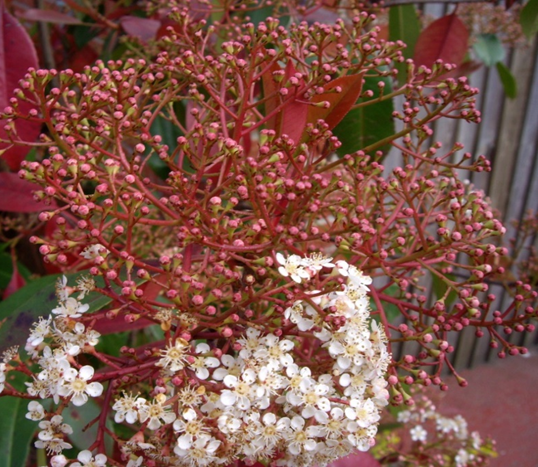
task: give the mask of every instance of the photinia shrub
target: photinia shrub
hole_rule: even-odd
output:
[[[171,8],[168,33],[132,58],[97,62],[81,71],[30,68],[2,115],[8,144],[25,146],[16,129],[21,121],[38,123],[46,129],[34,145],[44,157],[22,163],[19,177],[36,185],[35,197],[45,206],[38,219],[48,227],[32,238],[47,265],[60,272],[20,290],[2,304],[6,319],[0,331],[4,353],[0,374],[1,394],[30,400],[25,417],[40,423],[36,447],[46,450],[51,465],[206,466],[233,464],[322,465],[373,445],[382,410],[386,405],[414,404],[409,385],[447,387],[447,369],[466,385],[450,363],[451,335],[472,327],[505,355],[527,352],[498,333],[531,332],[536,292],[519,281],[512,288],[513,301],[502,310],[488,290],[489,277],[504,273],[499,260],[508,251],[497,242],[505,230],[482,193],[460,180],[465,171],[490,171],[488,160],[430,141],[432,124],[441,117],[480,121],[475,105],[476,90],[463,78],[449,78],[455,67],[438,60],[429,68],[406,61],[405,81],[391,87],[405,45],[380,38],[375,16],[360,12],[350,22],[282,24],[270,16],[256,25],[225,16],[208,24],[199,11],[177,6]],[[354,120],[397,96],[404,102],[391,113],[398,129],[376,139],[376,128],[361,128],[358,144],[349,132]],[[402,166],[388,172],[382,162],[389,147],[401,154]],[[400,342],[416,342],[418,352],[395,356],[392,347]],[[426,275],[436,281],[437,299],[431,302],[422,291]],[[90,426],[94,433],[81,439],[80,432]]]

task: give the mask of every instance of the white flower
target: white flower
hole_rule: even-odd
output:
[[[291,419],[290,427],[291,431],[287,435],[288,449],[291,454],[295,455],[299,455],[306,451],[307,452],[316,450],[317,442],[311,438],[315,437],[315,429],[312,425],[305,429],[304,430],[305,422],[304,418],[296,416]]]
[[[176,372],[183,369],[187,360],[187,351],[190,350],[190,346],[187,341],[181,338],[177,338],[174,344],[170,345],[165,349],[161,350],[162,358],[155,364],[167,369],[172,372]]]
[[[456,463],[457,467],[463,467],[467,466],[468,462],[473,460],[473,456],[465,450],[464,449],[460,449],[454,459]]]
[[[161,420],[166,424],[172,423],[176,418],[175,413],[171,412],[169,407],[165,407],[157,401],[153,401],[155,402],[145,404],[141,404],[139,410],[140,418],[140,422],[143,423],[149,419],[148,428],[152,430],[156,430],[162,426]]]
[[[217,368],[212,375],[214,380],[220,381],[224,379],[228,374],[231,374],[238,377],[241,373],[244,363],[243,359],[239,356],[237,359],[230,355],[224,354],[221,358],[221,363],[226,368]]]
[[[51,467],[63,467],[68,463],[67,458],[63,455],[56,455],[51,458],[50,463]]]
[[[350,406],[345,409],[345,414],[347,418],[355,422],[359,427],[366,428],[378,422],[380,418],[378,410],[371,399],[362,400],[360,399],[351,399]]]
[[[138,411],[140,407],[145,404],[146,400],[132,395],[124,394],[121,398],[117,399],[112,408],[116,411],[114,419],[116,423],[122,423],[123,421],[127,421],[127,423],[132,424],[139,420],[138,419],[139,414]]]
[[[182,417],[175,420],[173,426],[174,430],[180,433],[185,433],[178,437],[177,444],[180,449],[190,449],[193,443],[195,437],[199,437],[203,433],[208,431],[208,429],[203,422],[197,419],[197,414],[191,407],[183,412]]]
[[[220,397],[220,401],[226,406],[230,406],[237,405],[238,408],[242,410],[248,410],[251,405],[251,400],[254,396],[252,384],[256,381],[256,373],[251,369],[246,369],[241,375],[241,379],[233,375],[227,375],[223,381],[226,387],[231,389],[222,390]]]
[[[255,443],[262,446],[271,448],[277,444],[289,430],[290,426],[290,419],[286,417],[282,418],[278,418],[274,413],[268,412],[262,417],[260,426],[255,438]]]
[[[298,329],[301,331],[307,331],[311,329],[315,324],[314,320],[306,317],[305,314],[307,313],[303,306],[302,301],[296,301],[292,306],[287,308],[284,313],[284,317],[292,322],[292,323],[297,324]],[[317,314],[313,308],[309,306],[307,306],[306,310],[310,310],[310,313]]]
[[[420,425],[416,425],[415,427],[410,430],[411,438],[413,441],[422,442],[426,442],[427,436],[427,431]]]
[[[205,357],[196,357],[192,363],[190,363],[189,367],[194,370],[195,370],[196,376],[200,379],[206,380],[209,376],[209,372],[207,368],[215,368],[219,366],[220,362],[217,358],[213,357]],[[201,343],[196,346],[196,353],[200,354],[210,352],[210,347],[206,343]]]
[[[333,258],[329,257],[325,257],[322,253],[313,253],[308,257],[304,258],[303,263],[307,267],[312,269],[317,272],[324,268],[332,268],[336,265],[331,262]]]
[[[351,282],[354,286],[369,290],[368,285],[372,284],[372,278],[369,276],[363,274],[361,270],[350,264],[342,260],[340,260],[335,262],[339,273],[343,276],[348,277]]]
[[[310,274],[304,267],[303,259],[297,255],[292,255],[286,258],[280,253],[276,253],[276,259],[281,265],[278,269],[278,271],[282,276],[287,277],[291,277],[291,279],[298,283],[301,283],[303,279],[310,280]]]
[[[45,416],[44,408],[43,407],[39,402],[35,401],[31,401],[28,405],[28,412],[25,416],[27,419],[35,421],[42,420]]]
[[[50,335],[51,331],[50,324],[51,326],[52,317],[50,316],[46,319],[42,318],[44,317],[39,317],[38,322],[34,322],[30,335],[27,340],[27,344],[32,347],[36,347],[44,341],[44,339]]]
[[[329,392],[329,386],[322,384],[317,384],[312,381],[307,381],[306,384],[301,384],[297,390],[288,392],[286,399],[293,405],[299,407],[303,407],[301,414],[302,417],[306,419],[310,418],[316,415],[316,420],[320,417],[324,417],[317,412],[327,412],[332,408],[329,400],[326,396]]]
[[[206,434],[201,434],[194,442],[190,449],[183,449],[178,446],[174,447],[174,452],[179,456],[185,458],[187,465],[202,467],[218,461],[218,457],[215,456],[215,453],[221,443],[221,442]]]
[[[5,381],[6,377],[5,372],[6,374],[6,364],[4,363],[0,363],[0,393],[2,393],[4,389],[5,385]]]
[[[68,318],[76,318],[80,317],[89,309],[89,305],[80,303],[78,300],[72,297],[67,297],[58,307],[53,309],[52,313]]]
[[[106,455],[102,454],[97,454],[94,459],[90,450],[83,450],[78,454],[77,459],[79,462],[72,463],[70,467],[102,467],[106,466],[107,459]]]
[[[64,372],[64,377],[65,381],[63,385],[58,388],[58,395],[66,397],[72,396],[71,402],[76,406],[80,406],[86,403],[88,399],[88,394],[92,397],[99,397],[103,391],[103,387],[101,383],[95,382],[89,383],[87,382],[93,378],[94,372],[93,367],[87,365],[80,368],[78,373],[76,369],[70,368]]]
[[[272,334],[269,334],[260,341],[264,345],[253,354],[255,358],[263,362],[270,369],[278,371],[283,367],[287,367],[293,363],[293,357],[288,352],[294,348],[294,345],[292,341],[285,339],[280,340],[278,337]]]
[[[86,247],[81,253],[82,257],[88,260],[93,260],[99,257],[105,257],[109,254],[109,250],[101,244],[95,244]]]
[[[73,447],[63,440],[63,436],[72,434],[73,430],[71,426],[63,422],[63,417],[59,415],[54,415],[49,422],[44,420],[39,423],[39,428],[43,429],[38,434],[38,439],[35,443],[35,447],[39,449],[46,449],[49,454],[52,453],[59,454],[64,449],[69,449]]]
[[[145,459],[141,456],[136,459],[130,459],[127,464],[126,467],[140,467]]]

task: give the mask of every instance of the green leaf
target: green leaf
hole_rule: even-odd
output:
[[[352,110],[348,113],[333,131],[343,145],[336,151],[340,157],[355,152],[394,134],[395,132],[394,121],[392,115],[394,108],[393,100],[389,99],[378,102],[374,102],[379,96],[379,88],[377,84],[380,80],[385,83],[384,94],[392,92],[391,82],[389,78],[376,78],[366,77],[363,87],[363,93],[367,90],[373,91],[374,95],[371,99],[359,99],[357,103],[372,101],[372,103]],[[378,149],[386,152],[391,146],[387,145]]]
[[[506,96],[513,99],[517,96],[517,83],[515,78],[508,67],[501,62],[496,64],[497,71],[505,92]]]
[[[408,47],[401,52],[403,56],[406,60],[413,57],[416,43],[420,33],[421,29],[415,6],[413,5],[400,5],[389,8],[389,40],[392,41],[402,40]],[[395,66],[398,70],[398,80],[400,83],[405,82],[407,65],[405,63],[396,63]]]
[[[503,60],[506,54],[503,46],[497,35],[493,34],[481,34],[477,36],[476,41],[473,46],[473,48],[478,58],[487,66],[492,66]]]
[[[96,438],[99,421],[95,421],[90,427],[86,426],[101,415],[102,409],[93,399],[89,398],[84,405],[77,407],[71,404],[63,411],[64,422],[70,425],[73,429],[73,433],[69,435],[69,439],[74,446],[79,450],[84,450],[89,448],[92,441]],[[112,455],[113,441],[109,436],[105,436],[105,444],[107,453]],[[106,424],[107,428],[113,431],[113,424],[111,420],[107,419]]]
[[[386,318],[389,323],[393,322],[400,314],[400,310],[395,304],[389,303],[383,303],[383,308]],[[396,284],[392,284],[392,285],[386,288],[383,293],[392,297],[399,297],[401,293],[400,288]],[[372,311],[377,311],[377,306],[372,300],[371,305]],[[372,317],[380,324],[379,314]]]
[[[0,397],[0,452],[2,457],[0,464],[3,467],[23,467],[27,465],[27,459],[31,442],[38,427],[36,422],[24,418],[27,411],[28,400],[9,396]],[[24,379],[24,374],[16,373],[15,379]],[[11,372],[8,376],[8,381],[11,374]]]
[[[436,275],[432,275],[432,285],[434,294],[437,299],[440,299],[444,297],[448,288],[447,284],[439,277]],[[457,296],[456,292],[452,289],[448,294],[444,301],[445,305],[447,308],[456,300]],[[450,274],[446,274],[446,277],[451,280],[454,280],[456,277]]]
[[[55,285],[59,275],[52,275],[34,280],[16,292],[0,303],[0,353],[13,345],[24,346],[32,325],[41,316],[48,316],[57,305],[57,298],[55,292]],[[109,297],[92,291],[83,302],[90,305],[90,311],[96,311],[102,308],[112,301]],[[73,284],[76,278],[80,277],[81,273],[66,275],[69,284]],[[95,278],[98,287],[102,287],[104,283],[102,278]]]
[[[538,30],[538,0],[529,0],[523,8],[520,13],[520,24],[525,35],[529,40]]]

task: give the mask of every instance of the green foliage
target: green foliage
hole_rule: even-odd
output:
[[[84,405],[77,407],[71,404],[67,409],[63,411],[64,422],[68,424],[73,428],[73,432],[69,437],[70,442],[79,450],[88,449],[91,443],[87,441],[96,439],[99,421],[95,421],[100,417],[101,412],[101,408],[91,397]],[[109,436],[105,437],[107,453],[111,454],[113,442]],[[113,424],[111,420],[107,420],[106,427],[113,432]],[[87,425],[91,423],[91,427]]]
[[[441,278],[436,275],[432,275],[432,281],[433,291],[437,299],[444,299],[445,306],[448,307],[456,300],[457,296],[456,291],[452,290],[447,294],[448,287],[446,282],[442,281]],[[445,274],[446,277],[451,280],[454,280],[456,277],[451,274]]]
[[[415,6],[413,5],[400,5],[389,8],[389,40],[394,41],[401,40],[408,46],[402,52],[403,57],[407,60],[413,58],[416,43],[420,33],[421,29]],[[396,63],[395,66],[398,70],[398,81],[401,83],[405,82],[407,65],[404,63]]]
[[[498,36],[494,34],[479,34],[473,47],[473,48],[479,59],[487,66],[492,66],[503,60],[506,54],[503,46]]]
[[[28,400],[9,396],[0,397],[0,452],[2,457],[0,463],[1,467],[25,467],[31,442],[37,429],[37,424],[33,421],[26,419]],[[16,373],[15,379],[18,381],[9,380],[10,384],[17,386],[16,382],[21,383],[25,377],[21,373]]]
[[[339,156],[353,153],[394,134],[395,130],[394,121],[392,115],[394,109],[394,105],[392,99],[388,99],[376,102],[380,95],[378,84],[379,80],[385,82],[384,94],[389,94],[392,90],[390,78],[367,78],[364,79],[363,92],[370,89],[374,94],[373,98],[367,99],[359,99],[357,104],[368,102],[373,102],[367,105],[356,108],[350,111],[338,125],[334,130],[334,134],[338,137],[342,145],[337,151]],[[389,145],[377,149],[386,151],[391,147]]]
[[[526,4],[521,11],[520,16],[520,23],[524,34],[530,39],[538,30],[538,0],[529,0]]]
[[[517,82],[515,78],[508,67],[501,62],[497,62],[496,67],[497,71],[507,97],[514,99],[517,95]]]

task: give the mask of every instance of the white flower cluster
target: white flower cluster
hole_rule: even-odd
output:
[[[102,383],[90,382],[94,375],[94,368],[88,365],[73,367],[74,357],[85,352],[86,348],[95,346],[100,336],[96,331],[86,328],[84,324],[75,320],[88,311],[89,305],[79,302],[93,287],[92,281],[88,279],[80,280],[78,289],[67,287],[67,280],[65,276],[58,281],[56,291],[59,303],[46,318],[42,317],[34,324],[26,343],[25,349],[40,368],[32,383],[26,383],[28,393],[32,396],[44,399],[51,397],[57,405],[61,398],[70,402],[76,406],[84,405],[88,400],[88,396],[99,397],[103,391]],[[71,448],[70,444],[64,441],[64,436],[72,433],[71,427],[64,423],[61,415],[55,415],[49,420],[43,420],[45,413],[42,405],[35,401],[29,403],[27,418],[37,421],[41,419],[39,426],[42,430],[39,434],[35,446],[55,454],[55,464],[60,465],[62,456],[58,456],[62,450]],[[80,292],[78,298],[70,296],[76,289]]]
[[[397,416],[397,421],[412,427],[409,431],[412,441],[418,442],[424,444],[429,442],[435,444],[453,441],[456,445],[456,452],[453,459],[455,467],[465,467],[471,464],[476,460],[476,456],[482,445],[482,441],[478,432],[473,432],[469,434],[466,420],[460,414],[453,417],[446,417],[437,412],[436,408],[428,398],[423,396],[419,402],[410,409],[399,412]]]
[[[254,326],[245,328],[244,336],[235,340],[235,355],[225,354],[217,359],[204,342],[194,346],[182,339],[177,339],[162,350],[157,365],[161,367],[164,377],[196,375],[189,380],[192,384],[177,390],[171,387],[172,397],[167,398],[162,392],[151,402],[142,397],[126,394],[115,401],[115,422],[144,423],[150,430],[166,429],[170,424],[176,438],[174,451],[164,459],[156,443],[132,443],[124,446],[134,465],[142,457],[158,460],[165,465],[192,467],[230,464],[238,459],[248,462],[274,461],[278,465],[291,466],[324,465],[357,449],[366,451],[373,445],[381,410],[387,404],[388,393],[384,376],[390,360],[384,333],[369,317],[369,302],[366,295],[371,279],[344,261],[334,263],[318,254],[304,260],[295,255],[286,259],[279,253],[280,273],[296,282],[308,281],[323,268],[331,268],[348,280],[341,290],[325,294],[310,290],[307,300],[295,302],[283,315],[299,330],[293,335],[265,334]],[[315,352],[315,360],[308,356]]]

